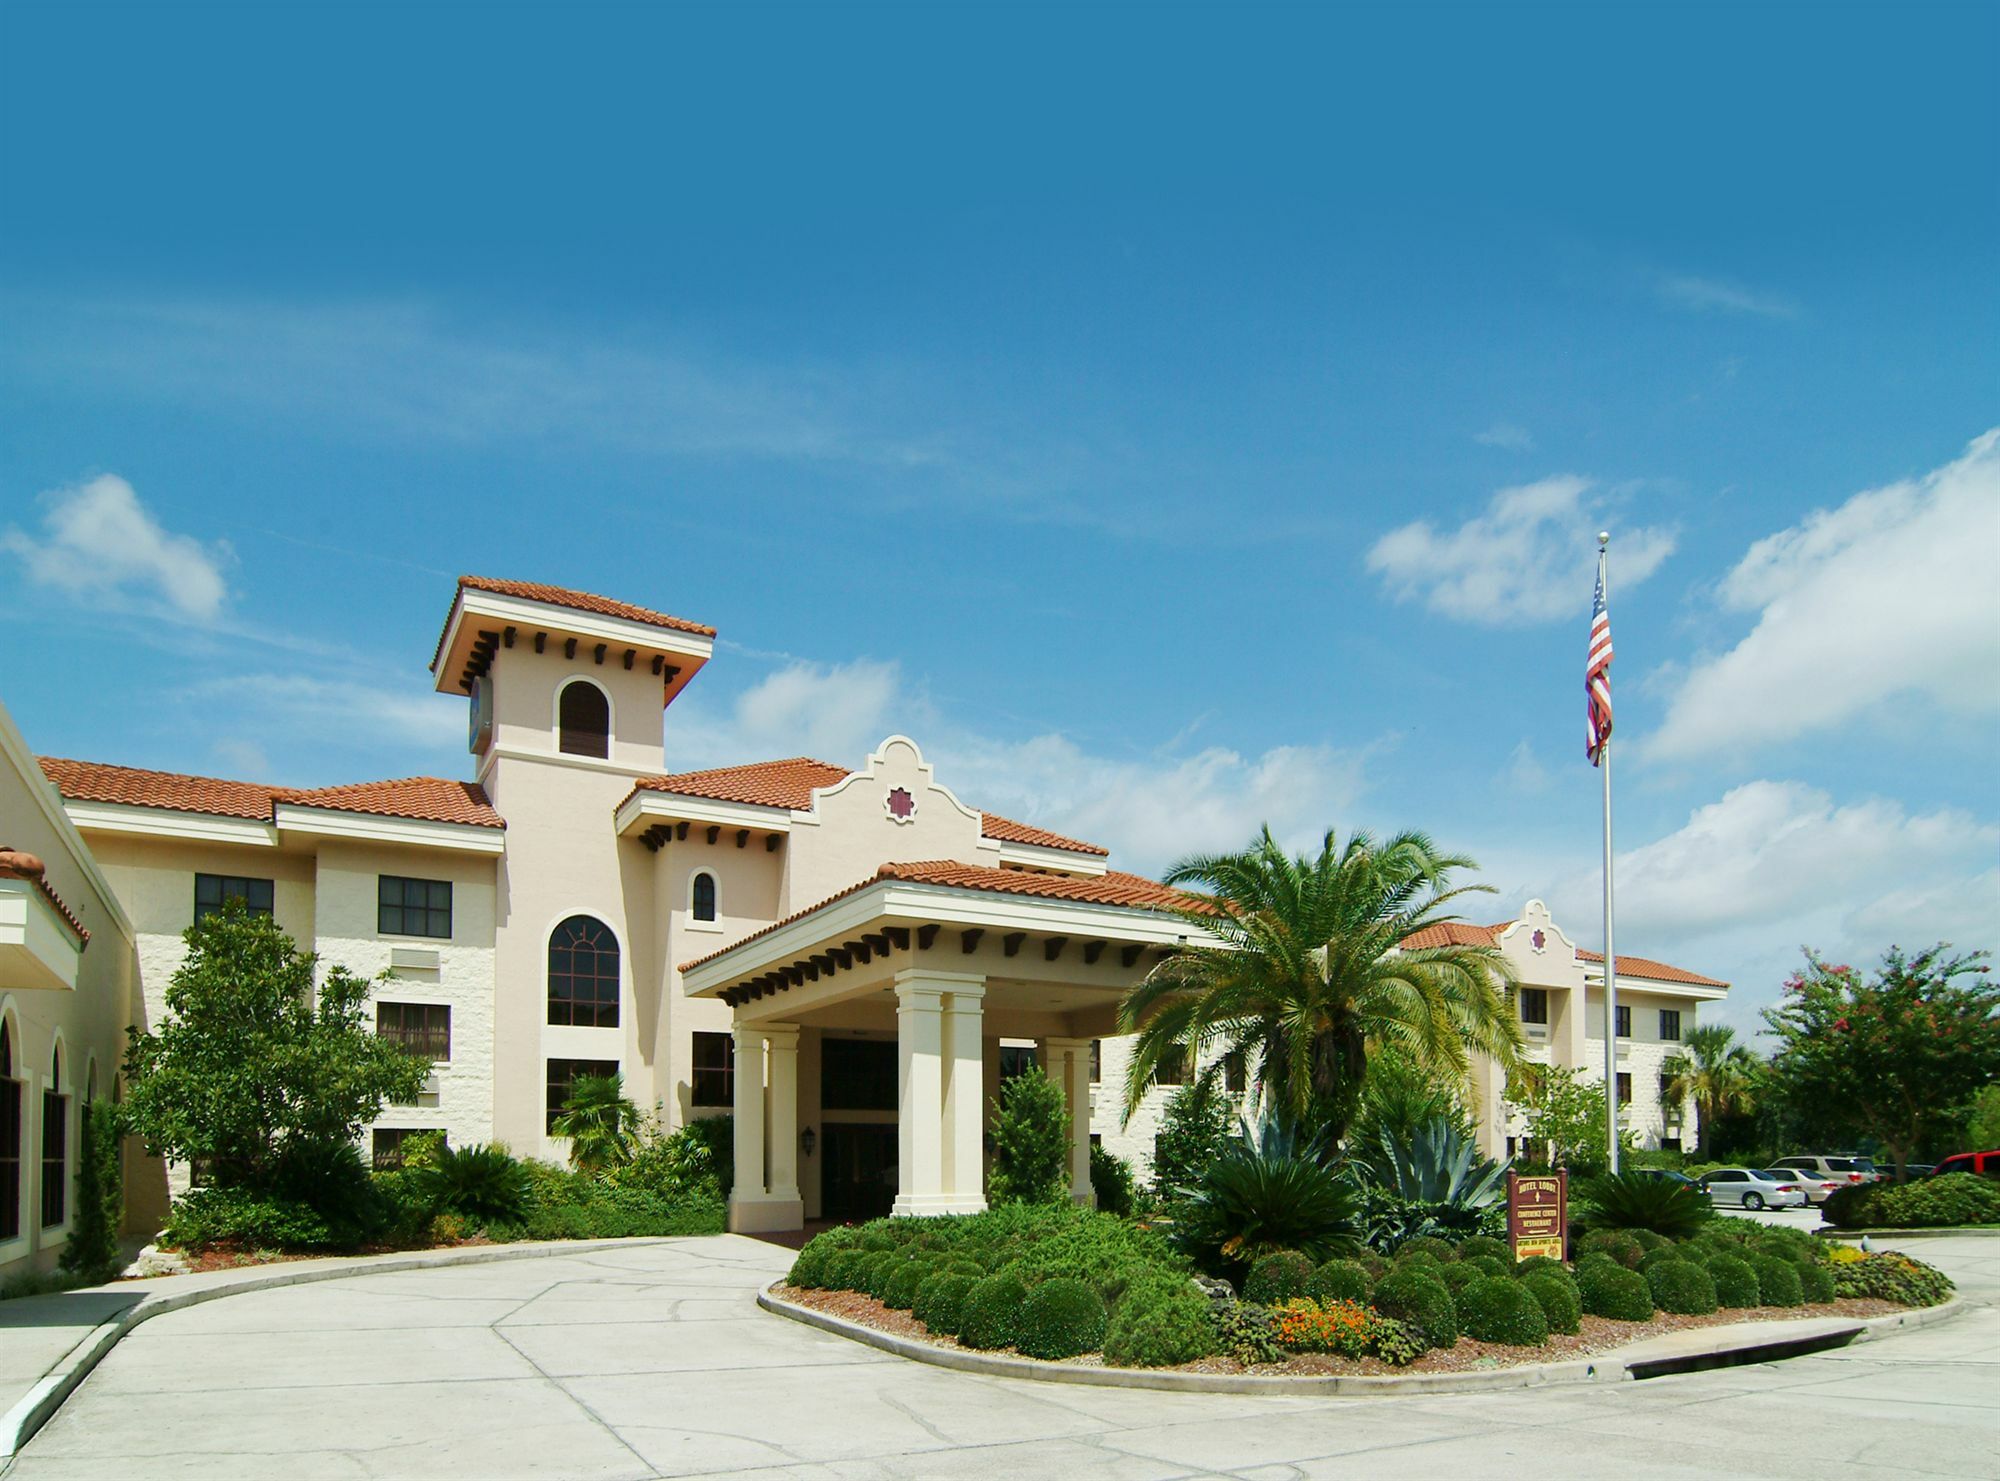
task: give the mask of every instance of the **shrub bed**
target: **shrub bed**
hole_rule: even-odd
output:
[[[1969,1173],[1955,1173],[1899,1184],[1861,1184],[1838,1189],[1822,1208],[1826,1221],[1840,1228],[1930,1228],[2000,1224],[2000,1183]]]
[[[1044,1281],[1030,1292],[1020,1310],[1015,1329],[1015,1346],[1026,1356],[1045,1359],[1062,1359],[1101,1349],[1104,1341],[1108,1317],[1105,1303],[1097,1288],[1077,1278],[1057,1277]]]
[[[1652,1264],[1644,1273],[1653,1304],[1661,1311],[1677,1314],[1707,1314],[1718,1310],[1718,1295],[1714,1279],[1704,1266],[1681,1257]]]
[[[1486,1276],[1467,1287],[1457,1297],[1457,1313],[1464,1333],[1478,1340],[1520,1346],[1538,1346],[1546,1343],[1549,1332],[1547,1319],[1537,1297],[1522,1284],[1506,1276]]]

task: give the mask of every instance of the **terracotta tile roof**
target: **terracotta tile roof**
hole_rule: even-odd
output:
[[[1115,871],[1092,877],[1053,875],[978,866],[948,860],[882,864],[876,874],[785,918],[764,927],[723,948],[682,964],[679,970],[686,973],[749,942],[760,939],[882,881],[891,880],[947,887],[1158,911],[1170,910],[1188,899],[1178,891],[1138,875]]]
[[[267,821],[271,820],[273,800],[289,796],[288,790],[265,785],[51,757],[40,757],[41,768],[67,800],[110,803]]]
[[[271,822],[276,804],[356,812],[381,816],[499,828],[505,824],[483,789],[471,783],[424,777],[360,783],[322,789],[295,789],[43,756],[40,766],[66,800],[109,803]]]
[[[1463,922],[1443,922],[1427,926],[1404,938],[1399,945],[1410,950],[1433,948],[1448,945],[1464,945],[1479,946],[1492,945],[1508,923],[1496,926],[1480,926]]]
[[[786,759],[644,778],[635,783],[635,789],[784,809],[803,810],[810,808],[813,789],[832,786],[850,774],[847,769],[804,756]]]
[[[1620,979],[1628,977],[1706,987],[1727,988],[1730,984],[1724,981],[1700,975],[1672,965],[1641,957],[1621,953],[1618,959],[1618,975]],[[1601,953],[1578,948],[1577,956],[1580,961],[1595,964],[1601,967],[1604,959]]]
[[[482,788],[472,783],[429,777],[415,777],[290,792],[277,799],[289,806],[328,809],[418,820],[496,828],[506,826]]]
[[[634,789],[801,811],[810,808],[813,790],[833,786],[850,774],[848,769],[808,757],[798,757],[641,779]],[[1096,856],[1109,856],[1105,848],[989,813],[981,813],[983,837]]]
[[[708,637],[717,635],[713,627],[610,598],[548,584],[464,575],[458,579],[457,590],[473,589]],[[445,639],[450,629],[449,611],[431,663],[434,670],[442,654]]]
[[[88,946],[91,934],[78,917],[46,881],[44,862],[36,855],[0,845],[0,878],[14,878],[32,882],[39,890],[83,946]]]
[[[1108,856],[1108,850],[1098,845],[1069,838],[1053,832],[987,812],[982,814],[982,834],[987,838],[1071,852]]]

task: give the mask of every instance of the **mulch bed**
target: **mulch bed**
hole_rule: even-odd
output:
[[[202,1273],[299,1261],[485,1246],[494,1242],[481,1235],[455,1241],[424,1245],[369,1245],[343,1250],[289,1252],[221,1243],[195,1251],[175,1251],[188,1266],[187,1273]],[[120,1280],[141,1281],[161,1278],[155,1275],[143,1276],[120,1276]]]
[[[1847,1298],[1799,1307],[1731,1309],[1707,1315],[1657,1314],[1646,1322],[1629,1323],[1585,1314],[1576,1335],[1553,1335],[1542,1347],[1521,1347],[1481,1342],[1462,1336],[1453,1348],[1433,1350],[1412,1364],[1397,1368],[1374,1359],[1350,1360],[1324,1354],[1297,1354],[1281,1363],[1249,1365],[1218,1356],[1164,1370],[1202,1374],[1272,1376],[1382,1376],[1469,1371],[1563,1361],[1598,1354],[1671,1332],[1748,1322],[1797,1320],[1817,1317],[1870,1318],[1906,1309],[1876,1298]],[[928,1342],[943,1349],[960,1348],[954,1337],[934,1335],[908,1311],[888,1309],[877,1299],[858,1292],[795,1289],[781,1283],[773,1292],[789,1301],[896,1336]],[[1064,1360],[1065,1366],[1104,1367],[1100,1353]],[[1012,1348],[1001,1350],[1007,1356],[1020,1357]]]

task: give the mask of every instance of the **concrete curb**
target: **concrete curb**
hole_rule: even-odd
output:
[[[894,1355],[961,1372],[1034,1381],[1200,1393],[1378,1397],[1404,1394],[1493,1392],[1588,1382],[1615,1382],[1802,1355],[1948,1319],[1963,1311],[1963,1300],[1866,1320],[1818,1318],[1786,1322],[1743,1323],[1671,1334],[1587,1358],[1490,1370],[1392,1376],[1299,1376],[1232,1375],[1080,1366],[943,1347],[885,1332],[795,1303],[774,1294],[781,1277],[760,1289],[757,1304],[766,1311]]]
[[[1819,1239],[1857,1241],[1863,1237],[1886,1239],[1961,1238],[2000,1238],[2000,1225],[1921,1228],[1873,1228],[1839,1229],[1824,1225],[1813,1232]]]
[[[704,1236],[664,1236],[513,1244],[371,1256],[289,1261],[277,1265],[165,1278],[186,1281],[209,1279],[208,1284],[155,1293],[143,1292],[144,1280],[81,1288],[82,1292],[119,1294],[135,1290],[134,1303],[116,1318],[96,1326],[0,1418],[0,1463],[11,1459],[59,1408],[66,1398],[129,1331],[151,1318],[232,1295],[337,1279],[362,1274],[388,1273],[488,1263],[608,1249],[656,1246]]]

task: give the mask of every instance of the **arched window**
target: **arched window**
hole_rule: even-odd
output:
[[[14,1053],[11,1025],[0,1019],[0,1241],[16,1239],[21,1233],[22,1085],[15,1076]]]
[[[562,753],[599,758],[607,758],[610,723],[610,709],[608,697],[595,683],[580,679],[572,681],[562,689],[558,703],[559,748]]]
[[[66,1219],[67,1167],[68,1095],[61,1093],[62,1075],[61,1050],[59,1045],[52,1055],[50,1083],[44,1092],[41,1158],[41,1223],[44,1228],[60,1226]]]
[[[610,928],[592,916],[576,915],[558,925],[550,938],[548,962],[548,1022],[553,1025],[616,1027],[619,1022],[619,945]]]
[[[717,887],[714,875],[706,870],[695,873],[691,883],[691,911],[693,919],[706,922],[717,920]]]

